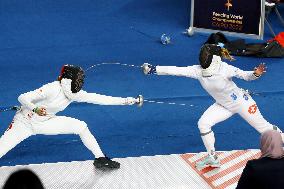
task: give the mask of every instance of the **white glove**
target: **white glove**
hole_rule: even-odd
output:
[[[142,69],[145,75],[151,74],[155,74],[156,72],[156,66],[154,66],[148,63],[144,63],[141,67],[142,67]]]
[[[136,103],[137,103],[137,99],[136,99],[132,97],[127,97],[125,100],[125,105],[132,105]]]
[[[40,116],[46,116],[47,114],[46,108],[44,107],[37,107],[32,110],[32,111]]]
[[[125,104],[128,105],[130,105],[137,104],[139,108],[140,107],[144,104],[143,103],[144,100],[142,95],[138,95],[138,97],[136,98],[131,97],[127,97],[126,100]]]

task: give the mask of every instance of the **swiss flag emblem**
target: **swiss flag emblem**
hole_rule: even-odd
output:
[[[248,110],[249,113],[252,114],[256,113],[257,109],[257,106],[258,105],[254,104],[250,106]]]

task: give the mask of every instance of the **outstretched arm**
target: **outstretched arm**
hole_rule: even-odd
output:
[[[228,66],[228,71],[229,77],[235,77],[249,81],[254,80],[258,78],[266,72],[266,67],[264,63],[261,63],[260,65],[254,68],[254,71],[244,71],[240,69],[230,65],[226,65]]]
[[[146,63],[145,62],[142,66],[142,71],[143,69],[144,74],[149,75],[151,74],[164,75],[182,76],[186,77],[197,78],[201,76],[200,66],[197,65],[185,67],[169,66],[154,66],[150,64]]]
[[[97,94],[95,93],[89,93],[83,90],[81,90],[76,96],[73,100],[79,102],[85,102],[94,104],[105,105],[131,105],[136,104],[139,106],[141,106],[143,102],[143,98],[140,94],[137,98],[129,97],[124,98],[120,97],[115,97]]]

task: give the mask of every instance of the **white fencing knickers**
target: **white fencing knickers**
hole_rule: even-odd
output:
[[[28,120],[21,112],[17,112],[12,123],[4,134],[0,139],[0,158],[22,141],[27,138],[33,135],[40,134],[47,135],[70,134],[75,134],[79,135],[84,145],[97,157],[105,157],[99,146],[94,136],[90,132],[88,128],[86,123],[77,119],[69,117],[61,116],[55,116],[51,117],[44,121],[36,121]]]

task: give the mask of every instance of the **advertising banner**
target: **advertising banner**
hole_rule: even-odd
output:
[[[191,5],[191,19],[190,28],[188,29],[188,33],[196,31],[201,32],[210,32],[219,31],[235,35],[246,35],[247,37],[258,38],[263,38],[263,30],[265,9],[264,4],[264,0],[196,0],[192,0]]]

